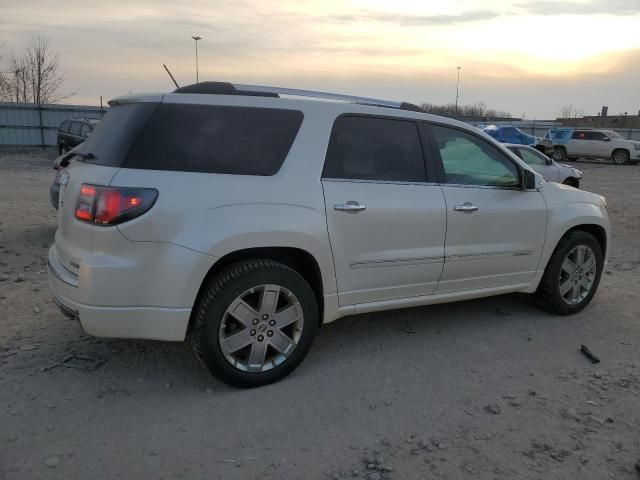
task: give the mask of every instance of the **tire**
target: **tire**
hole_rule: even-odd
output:
[[[535,294],[538,305],[545,310],[561,315],[569,315],[579,312],[587,306],[593,297],[598,287],[603,268],[603,255],[600,245],[594,236],[584,231],[573,231],[563,237],[556,248],[549,261],[542,279]],[[576,271],[575,276],[568,275],[563,266],[566,260],[578,247],[586,247],[593,257],[595,267],[592,275]],[[574,285],[572,278],[578,280],[578,295],[575,299],[577,303],[572,303],[571,296],[575,290],[570,286]],[[563,296],[560,286],[567,286],[567,281],[571,289]],[[583,292],[583,277],[587,283],[591,282],[589,289]],[[590,258],[585,253],[584,259]]]
[[[567,160],[567,156],[566,149],[563,147],[555,147],[552,156],[553,160],[557,161],[557,162],[561,161],[565,161]]]
[[[615,150],[612,154],[611,159],[614,164],[619,165],[624,165],[629,164],[630,155],[628,154],[630,153],[625,150]]]
[[[281,263],[270,260],[256,259],[237,263],[230,266],[206,284],[194,310],[189,336],[192,348],[202,362],[216,378],[232,386],[244,388],[258,387],[278,381],[291,373],[307,355],[319,327],[319,310],[314,292],[304,278],[294,270]],[[276,341],[287,346],[286,354],[275,349]],[[299,319],[289,325],[278,328],[276,321],[285,323],[295,317]],[[261,351],[266,352],[262,358],[262,364],[253,362],[254,352],[257,360]],[[276,297],[275,308],[270,308],[268,300],[262,300]],[[279,314],[285,311],[293,313],[285,317]],[[235,315],[230,314],[231,309],[241,313]],[[248,342],[244,347],[233,349]]]

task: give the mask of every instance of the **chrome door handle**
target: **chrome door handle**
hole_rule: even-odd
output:
[[[334,210],[339,211],[344,211],[350,213],[357,213],[366,210],[366,206],[356,201],[349,201],[342,204],[334,204]]]
[[[471,213],[477,211],[479,208],[469,202],[465,202],[464,204],[460,205],[455,205],[454,207],[454,211],[458,211],[467,213]]]

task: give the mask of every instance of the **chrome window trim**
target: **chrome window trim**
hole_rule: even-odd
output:
[[[439,183],[429,182],[419,182],[403,181],[381,180],[354,179],[333,178],[328,177],[323,177],[320,181],[333,182],[362,183],[380,184],[403,185],[421,185],[436,186],[440,185]]]

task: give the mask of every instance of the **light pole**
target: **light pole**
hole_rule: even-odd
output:
[[[192,36],[192,38],[195,42],[196,65],[196,83],[199,83],[198,61],[198,41],[202,39],[201,38],[200,36]]]
[[[457,68],[457,78],[456,95],[455,108],[456,116],[458,113],[458,105],[459,93],[460,75],[460,71],[462,68],[463,67],[459,66]]]

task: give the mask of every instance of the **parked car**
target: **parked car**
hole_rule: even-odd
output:
[[[640,141],[627,140],[615,131],[603,129],[577,128],[554,128],[547,131],[545,137],[553,142],[554,146],[553,158],[557,161],[582,157],[589,157],[609,159],[615,164],[619,165],[628,164],[637,164],[640,160]]]
[[[491,125],[487,126],[477,126],[501,143],[506,143],[530,146],[546,154],[552,154],[554,149],[553,147],[553,143],[548,139],[527,134],[518,128],[513,126],[502,126]]]
[[[216,377],[234,386],[253,387],[273,382],[292,372],[307,354],[320,325],[348,315],[520,292],[533,294],[543,308],[564,316],[582,310],[594,297],[608,254],[611,237],[605,197],[548,181],[495,140],[465,123],[416,111],[409,104],[315,92],[204,81],[166,94],[119,97],[89,139],[63,159],[57,232],[48,256],[49,286],[56,303],[90,335],[180,341],[188,339],[196,354]]]
[[[100,120],[86,118],[84,119],[76,119],[66,120],[62,122],[58,130],[57,140],[58,149],[60,156],[86,140]]]
[[[556,182],[566,184],[578,188],[583,174],[580,170],[571,166],[558,163],[545,155],[538,150],[529,146],[510,144],[505,144],[505,146],[536,171],[542,175],[546,181]]]

